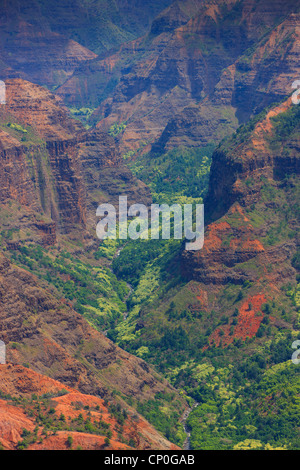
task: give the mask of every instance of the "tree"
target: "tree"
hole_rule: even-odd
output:
[[[73,437],[69,435],[67,439],[67,444],[68,448],[72,448],[73,442]]]

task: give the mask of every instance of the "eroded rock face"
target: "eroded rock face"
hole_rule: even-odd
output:
[[[214,152],[209,189],[205,202],[206,222],[207,224],[203,249],[196,252],[184,252],[182,258],[182,267],[184,275],[191,279],[197,280],[207,285],[212,284],[225,285],[230,283],[243,285],[246,281],[256,283],[262,275],[260,268],[272,264],[272,269],[267,276],[272,284],[278,284],[294,279],[295,271],[291,265],[291,259],[296,250],[297,240],[295,229],[296,223],[292,216],[288,223],[292,233],[288,240],[277,241],[278,245],[267,237],[271,227],[280,221],[280,216],[284,217],[284,208],[278,209],[285,203],[279,199],[284,198],[288,204],[294,205],[293,183],[284,184],[284,180],[299,174],[299,140],[295,132],[276,144],[276,131],[273,119],[277,117],[282,118],[292,111],[295,112],[293,132],[299,125],[297,110],[289,99],[282,104],[271,109],[248,133],[244,130],[245,136],[237,134]],[[257,268],[252,271],[246,262],[252,259]],[[276,202],[276,193],[281,195]]]
[[[63,0],[59,3],[55,0],[44,1],[40,0],[27,0],[26,4],[20,0],[1,1],[1,21],[0,34],[1,56],[0,72],[1,78],[22,78],[51,88],[63,84],[81,64],[93,61],[97,54],[104,54],[108,50],[115,49],[123,43],[131,40],[143,34],[149,29],[152,19],[161,11],[173,1],[171,0],[154,0],[148,5],[142,0],[131,0],[130,5],[122,0],[118,0],[112,3],[108,0],[97,2],[88,2]]]
[[[83,126],[69,118],[66,111],[60,106],[60,102],[50,92],[39,86],[20,79],[6,80],[6,105],[1,106],[1,119],[8,131],[2,132],[1,175],[3,179],[2,186],[1,202],[4,203],[12,199],[32,210],[41,212],[58,224],[62,221],[66,226],[72,223],[83,224],[85,220],[84,189],[81,179],[80,163],[77,155],[78,135],[83,135]],[[19,127],[15,129],[16,123]]]
[[[123,166],[117,146],[113,138],[98,130],[87,131],[80,122],[69,117],[68,113],[62,106],[61,100],[43,88],[21,79],[6,80],[7,103],[1,107],[1,118],[4,130],[0,134],[1,145],[0,160],[1,176],[0,203],[6,204],[13,200],[21,204],[27,211],[27,217],[32,212],[39,213],[49,220],[39,221],[32,215],[30,224],[38,227],[43,235],[42,244],[53,244],[55,239],[55,230],[69,232],[75,229],[83,230],[96,225],[95,211],[98,205],[103,202],[117,203],[117,194],[127,193],[132,202],[150,202],[150,193],[146,186],[140,182]],[[56,228],[52,227],[55,222]]]

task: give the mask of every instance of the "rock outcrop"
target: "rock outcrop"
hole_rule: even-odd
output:
[[[21,78],[52,87],[62,83],[72,74],[78,65],[82,62],[94,59],[97,55],[93,52],[64,34],[59,33],[51,29],[48,18],[42,12],[38,1],[32,0],[24,5],[17,0],[7,2],[1,1],[1,24],[0,33],[1,55],[1,79],[16,78]]]
[[[191,16],[187,13],[180,15],[180,11],[186,11],[179,1],[153,22],[154,33],[135,41],[127,48],[105,60],[106,65],[111,63],[110,76],[120,80],[116,87],[100,105],[93,115],[93,119],[97,119],[99,128],[107,131],[113,123],[126,124],[126,128],[118,135],[122,153],[134,150],[150,151],[159,154],[178,146],[195,147],[212,141],[218,142],[251,116],[270,104],[290,94],[293,81],[299,77],[298,43],[299,5],[294,2],[272,2],[264,0],[255,3],[245,0],[241,2],[203,2],[197,5]],[[81,79],[93,87],[93,68],[81,73]],[[95,66],[95,76],[101,76],[100,68]],[[128,67],[121,69],[127,56]],[[59,92],[66,96],[63,86]],[[71,99],[70,92],[66,98]]]
[[[96,130],[87,131],[81,123],[71,118],[58,97],[43,88],[21,79],[6,80],[7,104],[0,107],[2,128],[0,136],[1,142],[0,174],[1,181],[0,200],[3,205],[16,201],[26,210],[25,226],[37,227],[45,234],[41,243],[53,244],[55,231],[66,233],[76,230],[95,229],[97,221],[95,215],[97,206],[103,202],[117,203],[117,195],[127,193],[129,201],[150,203],[150,191],[140,182],[123,165],[114,139],[106,134]],[[21,216],[16,216],[18,223]]]
[[[299,125],[299,110],[289,99],[266,113],[258,122],[254,121],[242,128],[215,151],[212,163],[209,189],[205,202],[206,222],[207,224],[203,249],[197,252],[184,252],[182,259],[183,272],[188,278],[197,280],[206,285],[224,285],[231,283],[243,286],[245,282],[262,284],[262,279],[268,279],[268,284],[278,286],[289,281],[295,283],[295,271],[291,264],[291,260],[297,249],[297,223],[295,217],[287,208],[293,211],[297,189],[296,181],[300,171],[299,162],[299,140],[297,136]],[[281,235],[281,224],[287,224],[287,230],[291,232],[289,237]],[[280,126],[286,126],[285,131],[280,131]],[[270,235],[273,230],[276,235]]]
[[[19,0],[2,0],[0,4],[1,16],[0,37],[1,53],[0,73],[1,79],[22,78],[41,85],[46,85],[52,89],[62,84],[76,71],[77,67],[84,63],[91,63],[94,59],[112,49],[145,33],[150,26],[151,20],[164,8],[170,4],[172,0],[154,0],[148,6],[141,0],[136,0],[128,6],[127,2],[117,0],[113,2],[106,0],[99,2],[88,2],[64,0],[58,3],[54,0],[50,0],[46,2],[39,0],[29,0],[25,3]]]

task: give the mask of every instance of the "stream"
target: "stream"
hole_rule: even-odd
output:
[[[191,450],[190,437],[190,431],[187,422],[188,417],[192,411],[194,409],[198,406],[199,402],[195,402],[192,407],[186,410],[183,415],[181,421],[183,425],[186,436],[186,438],[183,445],[183,449],[186,450]],[[126,284],[128,288],[128,292],[124,299],[125,304],[132,293],[134,289],[130,283],[126,282]],[[121,252],[125,245],[117,249],[113,259],[115,259]],[[124,313],[124,320],[126,319],[128,315],[127,309]],[[114,272],[111,266],[110,269],[113,274]]]
[[[186,438],[183,445],[183,450],[191,450],[190,437],[190,431],[188,427],[187,422],[188,417],[192,410],[196,408],[197,407],[199,403],[195,402],[193,406],[189,409],[184,412],[182,419],[182,423],[184,427],[184,431],[185,431],[187,437]]]

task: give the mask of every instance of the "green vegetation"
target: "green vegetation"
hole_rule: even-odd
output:
[[[98,260],[102,258],[106,258],[110,260],[112,260],[116,254],[117,250],[120,245],[120,240],[115,240],[107,238],[107,239],[103,240],[98,249],[94,254],[94,259]]]
[[[67,419],[65,415],[56,411],[55,404],[53,398],[68,394],[64,389],[56,393],[49,393],[39,396],[33,394],[29,397],[17,397],[6,394],[0,391],[0,397],[4,399],[10,404],[21,408],[29,418],[33,419],[36,424],[34,431],[24,429],[21,436],[22,440],[17,443],[17,450],[26,450],[28,446],[37,442],[42,442],[48,435],[54,435],[59,431],[63,431],[87,433],[106,437],[109,440],[112,436],[111,424],[102,418],[102,411],[99,412],[99,406],[85,406],[79,402],[73,403],[74,406],[75,416]],[[129,444],[123,435],[123,425],[126,424],[128,416],[125,410],[119,404],[113,401],[107,404],[109,413],[109,417],[116,419],[118,424],[117,428],[119,441]],[[72,449],[73,439],[70,434],[66,440],[66,446]],[[99,415],[95,417],[95,412]]]
[[[77,119],[81,121],[87,128],[89,127],[88,122],[94,110],[94,109],[86,107],[77,108],[73,107],[70,107],[69,109],[72,116]]]
[[[131,240],[123,245],[117,241],[107,240],[89,255],[93,259],[86,260],[83,254],[74,256],[65,249],[60,252],[30,245],[10,253],[11,259],[32,272],[54,287],[58,297],[70,303],[97,329],[107,331],[107,336],[124,349],[150,363],[190,400],[199,403],[189,416],[188,423],[191,429],[191,444],[193,449],[300,449],[299,429],[299,368],[291,362],[292,342],[299,337],[299,278],[280,287],[272,277],[273,268],[272,260],[261,263],[250,257],[234,266],[246,281],[230,282],[206,290],[201,282],[185,280],[178,257],[183,245],[181,240]],[[280,183],[263,175],[247,179],[242,183],[250,192],[255,184],[260,197],[258,201],[243,208],[244,216],[237,211],[227,214],[224,220],[229,226],[228,234],[222,235],[221,250],[229,250],[239,228],[248,243],[249,226],[257,233],[258,241],[266,249],[290,249],[292,268],[299,269],[299,253],[292,242],[296,239],[295,219],[299,216],[299,184],[295,175],[281,175]],[[134,161],[128,156],[128,164],[137,176],[150,185],[155,202],[164,203],[201,202],[207,189],[213,145],[197,149],[175,149],[161,156],[137,155]],[[134,399],[123,397],[171,441],[182,445],[185,435],[179,421],[181,409],[172,395],[158,394],[154,399],[141,403]],[[287,113],[273,119],[273,136],[268,143],[271,149],[285,147],[284,151],[294,155],[293,138],[297,136],[300,108],[295,107]],[[251,296],[272,291],[276,297],[267,299],[255,312],[255,320],[260,319],[259,327],[246,337],[238,333],[241,309],[247,301],[249,313],[255,306]],[[232,137],[223,142],[220,148],[235,161],[240,161],[241,156],[237,147],[248,139],[259,120],[266,115],[265,111],[239,129]],[[126,417],[116,405],[109,407],[121,427]],[[9,229],[1,231],[1,239],[12,240],[17,233]],[[94,433],[94,423],[76,423],[76,426]],[[111,134],[115,136],[124,129],[123,124],[111,128]],[[51,426],[65,426],[64,420],[55,418]],[[283,273],[292,271],[289,261],[282,264]],[[30,439],[25,433],[21,447]],[[227,337],[233,340],[223,348]],[[111,436],[106,432],[107,446]],[[270,282],[274,282],[275,288],[270,290]],[[218,331],[218,344],[214,335]],[[291,240],[291,248],[285,246]],[[252,279],[260,279],[256,284]]]
[[[114,271],[118,278],[126,280],[135,287],[137,286],[139,281],[145,273],[148,267],[157,259],[162,257],[166,253],[172,253],[172,250],[176,247],[180,247],[180,242],[173,240],[137,240],[132,243],[127,243],[123,250],[120,252],[119,256],[114,259],[112,265]]]
[[[26,146],[29,150],[32,144],[37,144],[44,145],[44,143],[31,126],[25,126],[20,122],[15,122],[15,116],[9,114],[2,109],[0,112],[0,129],[9,134],[15,139],[19,141],[25,148]]]
[[[177,411],[172,411],[166,406],[166,402],[174,402],[175,394],[157,393],[154,399],[144,403],[139,403],[136,410],[147,419],[155,428],[163,433],[166,437],[166,438],[180,446],[182,446],[186,436],[184,432],[183,427],[180,423],[180,413]],[[180,403],[178,403],[178,410],[182,409]]]
[[[264,449],[300,449],[300,438],[297,424],[300,418],[299,397],[300,387],[299,372],[296,366],[289,361],[280,363],[267,368],[264,356],[257,355],[238,367],[214,370],[205,378],[198,390],[197,398],[201,404],[189,415],[188,424],[191,429],[191,444],[193,449],[230,449],[247,448],[247,440],[256,441],[256,447]],[[253,379],[255,370],[255,381]]]
[[[92,326],[102,331],[108,329],[108,336],[111,337],[117,332],[118,324],[122,332],[127,321],[126,316],[129,308],[130,316],[134,309],[130,306],[143,303],[146,290],[140,284],[140,295],[138,288],[133,299],[128,299],[129,289],[126,282],[121,279],[118,280],[108,267],[99,263],[104,262],[111,262],[111,255],[115,256],[118,243],[110,242],[100,246],[96,252],[91,253],[93,259],[83,261],[83,257],[73,256],[65,250],[58,252],[54,249],[46,249],[34,245],[22,246],[19,251],[12,251],[8,253],[12,261],[33,273],[54,287],[57,293],[57,297],[70,304],[89,321]],[[159,405],[150,413],[149,418],[153,424],[158,425],[158,429],[169,434],[175,442],[181,444],[183,437],[183,433],[178,421],[183,410],[180,404],[169,403],[164,397],[160,397],[158,401]],[[167,259],[173,256],[173,250],[170,244],[166,248],[162,245],[157,253],[163,258],[160,265],[164,272]],[[117,407],[110,407],[110,412],[122,426],[125,416]],[[127,396],[121,397],[134,407],[140,406],[147,414],[147,409],[151,408],[151,403],[132,402]],[[149,275],[147,269],[144,282],[149,285],[149,296],[151,296],[151,289],[158,287],[158,283],[153,287],[153,279],[146,281]],[[90,424],[86,432],[96,432]],[[146,352],[145,348],[141,348],[139,352],[141,356]],[[172,415],[172,420],[166,419],[166,413]],[[15,343],[12,348],[18,349],[19,345]],[[75,429],[82,429],[78,422]],[[121,259],[122,254],[114,259]],[[123,263],[127,263],[125,255]],[[104,250],[108,250],[109,256]],[[159,270],[156,276],[160,276]],[[149,253],[151,259],[151,249]]]
[[[297,423],[299,419],[299,370],[291,361],[293,340],[299,337],[299,289],[297,285],[288,285],[277,298],[265,303],[255,315],[261,317],[261,323],[255,335],[244,340],[236,338],[225,348],[211,344],[207,350],[209,336],[218,328],[223,338],[226,324],[230,326],[230,336],[234,335],[241,305],[256,288],[249,280],[240,286],[228,283],[210,301],[216,305],[216,310],[208,311],[197,302],[197,283],[187,283],[179,276],[167,276],[172,272],[180,272],[176,263],[176,251],[168,257],[165,243],[142,241],[136,250],[130,242],[113,264],[117,277],[131,281],[134,290],[128,302],[129,311],[126,320],[109,332],[110,337],[122,347],[134,354],[139,355],[152,364],[169,379],[175,387],[181,388],[200,405],[189,415],[188,424],[191,429],[191,444],[193,449],[275,449],[279,448],[300,449],[300,441]],[[246,208],[246,221],[237,213],[232,213],[226,220],[234,230],[248,224],[261,229],[260,240],[264,247],[275,246],[295,238],[294,222],[299,212],[299,185],[295,176],[287,175],[279,185],[261,176],[261,182],[248,179],[245,184],[251,189],[254,184],[260,184],[260,201]],[[165,197],[195,196],[192,183],[188,188],[189,171],[195,161],[188,151],[186,172],[182,170],[184,177],[178,182],[181,151],[177,150],[162,157],[152,157],[147,168],[142,156],[129,164],[138,176],[150,184],[155,200],[166,203]],[[286,115],[274,119],[274,133],[281,142],[298,135],[299,110],[294,109]],[[222,150],[229,151],[247,140],[259,120],[266,115],[267,110],[240,128],[234,136],[222,143]],[[273,271],[272,265],[261,267],[251,259],[238,265],[248,274],[258,276],[263,287],[267,290],[268,282],[266,274]],[[292,265],[296,268],[298,264],[298,252],[292,257]],[[233,234],[223,240],[225,246],[229,247]],[[155,423],[149,408],[142,409]],[[158,409],[158,404],[152,403],[151,410]],[[285,149],[293,153],[293,148],[288,145]],[[249,301],[249,311],[254,306]]]
[[[8,127],[24,134],[27,134],[28,132],[27,130],[20,125],[16,123],[9,123],[11,122],[7,123],[7,127]]]
[[[299,106],[292,106],[287,112],[279,114],[271,119],[273,127],[272,137],[269,139],[269,143],[272,149],[275,150],[282,149],[284,154],[289,154],[292,150],[287,143],[287,139],[295,138],[293,139],[299,138],[300,128],[299,126],[300,112]]]
[[[181,204],[200,201],[203,197],[207,189],[211,160],[211,156],[215,146],[213,143],[204,147],[195,149],[178,148],[170,151],[161,156],[144,155],[136,158],[133,163],[128,163],[128,165],[136,176],[148,184],[151,189],[155,201],[162,203],[181,203]]]
[[[123,122],[119,124],[117,123],[115,123],[110,127],[108,132],[111,136],[116,137],[126,129],[126,122]]]
[[[80,313],[97,329],[102,330],[115,327],[123,317],[126,307],[124,300],[128,292],[126,283],[118,280],[108,267],[102,266],[96,267],[75,258],[65,250],[56,256],[51,255],[39,245],[22,246],[19,252],[14,252],[11,257],[14,262],[28,269],[35,274],[48,282],[56,288],[59,296],[64,298],[72,304],[76,310]]]
[[[70,10],[68,0],[61,0],[59,11],[55,2],[47,0],[38,0],[37,4],[38,6],[35,12],[22,12],[22,18],[31,21],[48,24],[51,30],[62,33],[67,37],[76,41],[98,54],[103,54],[103,52],[119,47],[123,43],[132,40],[144,34],[149,24],[149,20],[153,18],[164,8],[171,2],[167,0],[154,0],[149,4],[136,4],[136,8],[128,9],[123,3],[118,0],[113,2],[106,0],[86,1],[76,4],[76,2]]]

